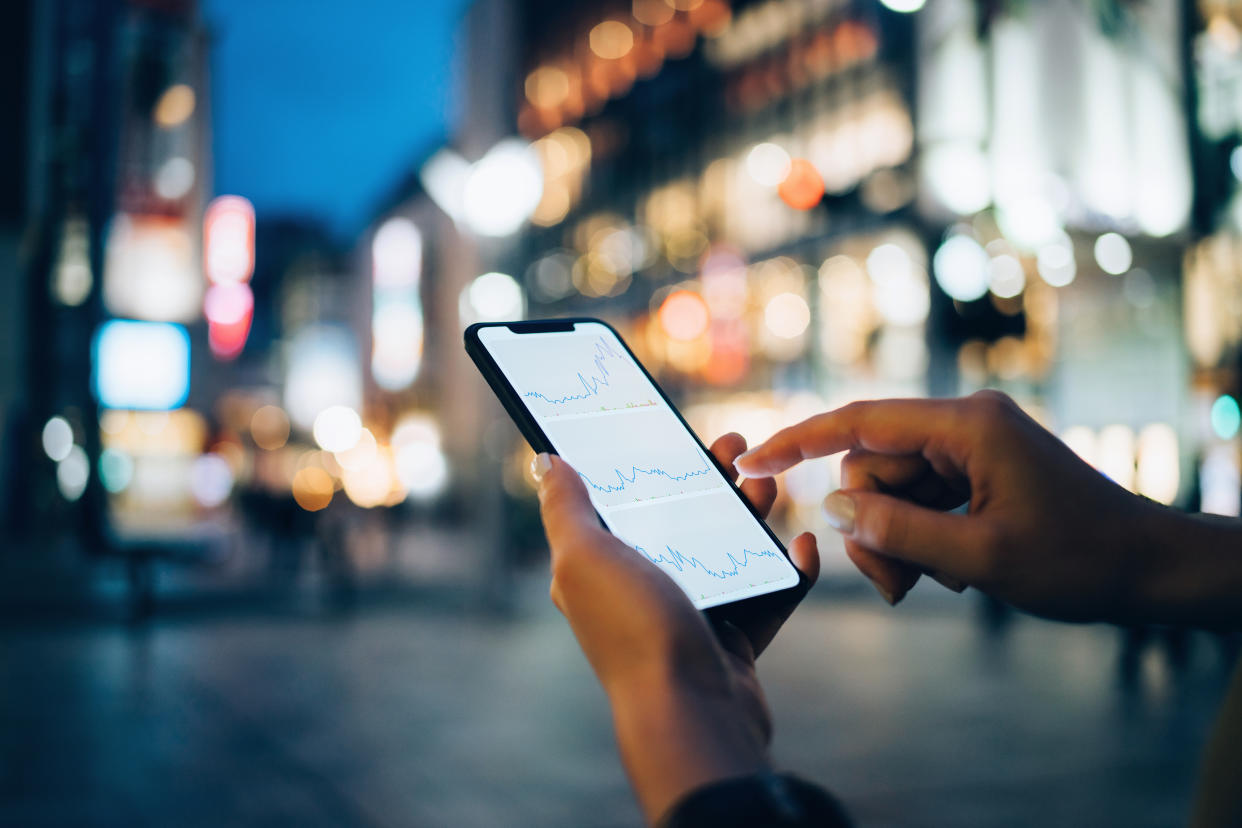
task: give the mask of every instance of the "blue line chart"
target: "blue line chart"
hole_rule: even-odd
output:
[[[577,372],[577,378],[583,389],[583,393],[573,393],[558,397],[551,397],[537,391],[524,392],[525,397],[541,400],[552,405],[562,405],[599,395],[601,386],[610,387],[609,378],[611,374],[606,364],[607,359],[616,359],[622,356],[601,336],[595,344],[594,360],[594,372],[584,376],[582,371]]]
[[[665,564],[676,568],[678,572],[685,572],[686,568],[695,569],[720,580],[738,576],[742,568],[747,567],[754,558],[781,558],[780,554],[771,550],[752,551],[744,548],[740,559],[731,552],[725,555],[732,568],[711,569],[695,556],[688,556],[666,544],[666,551],[654,556],[641,547],[634,547],[655,564]]]
[[[628,474],[619,469],[613,469],[617,483],[608,482],[598,483],[582,472],[578,473],[589,487],[601,493],[608,493],[621,492],[638,483],[640,476],[645,476],[649,478],[659,478],[674,482],[682,482],[695,478],[710,475],[713,468],[704,461],[703,468],[690,471],[680,474],[673,474],[661,468],[655,468],[649,469],[632,466]]]

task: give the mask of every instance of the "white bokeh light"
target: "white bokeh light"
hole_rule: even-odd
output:
[[[326,451],[335,452],[343,452],[352,448],[358,443],[363,430],[361,420],[357,412],[348,406],[337,405],[326,408],[315,417],[313,428],[313,435],[317,444]]]
[[[1104,272],[1113,275],[1121,275],[1128,271],[1133,263],[1133,256],[1130,244],[1125,238],[1119,234],[1110,232],[1102,235],[1096,240],[1094,247],[1094,255],[1097,263]]]
[[[989,289],[989,260],[985,251],[975,240],[965,235],[954,235],[945,241],[935,253],[933,259],[933,271],[937,282],[948,296],[958,301],[969,302],[983,297]]]
[[[463,290],[459,302],[459,310],[463,323],[515,320],[522,317],[524,309],[524,300],[521,288],[515,279],[507,274],[496,272],[490,272],[477,277]]]
[[[68,456],[74,445],[73,431],[68,421],[64,417],[56,416],[48,420],[42,431],[42,445],[45,452],[50,459],[58,462],[63,460]]]
[[[1025,273],[1021,262],[1016,258],[1007,254],[1002,254],[992,258],[989,264],[989,286],[992,292],[999,298],[1006,299],[1013,298],[1022,293],[1025,288]]]
[[[746,158],[746,168],[749,175],[758,183],[767,187],[778,187],[788,174],[791,166],[791,160],[788,152],[778,145],[770,142],[764,142],[757,145],[751,149]]]
[[[542,198],[543,190],[543,172],[537,152],[522,139],[506,139],[495,146],[481,159],[472,166],[466,179],[461,203],[462,215],[468,226],[479,235],[498,237],[507,236],[517,231],[532,214]]]

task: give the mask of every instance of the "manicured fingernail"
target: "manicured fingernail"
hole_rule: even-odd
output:
[[[843,534],[849,535],[854,532],[855,524],[855,502],[850,496],[839,490],[831,493],[825,498],[822,508],[830,526]]]
[[[939,573],[933,573],[932,578],[949,590],[959,593],[963,592],[968,585],[967,583],[957,578]]]
[[[552,466],[548,453],[540,453],[533,457],[530,466],[530,472],[536,483],[541,483],[547,472],[550,471]]]
[[[895,606],[898,599],[889,591],[877,581],[871,581],[877,591],[890,606]]]
[[[739,455],[734,461],[734,466],[741,474],[745,474],[747,472],[742,467],[746,460],[754,454],[755,450],[753,449]]]

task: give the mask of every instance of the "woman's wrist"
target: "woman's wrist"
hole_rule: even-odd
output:
[[[733,693],[701,682],[678,681],[667,674],[644,683],[634,682],[607,688],[620,752],[640,804],[649,823],[658,819],[668,808],[691,791],[712,782],[753,773],[767,768],[766,729],[762,722],[752,721],[756,712]]]
[[[1237,597],[1242,594],[1242,520],[1203,514],[1190,514],[1152,504],[1146,514],[1131,527],[1137,559],[1127,605],[1120,621],[1225,628],[1242,628],[1242,604]]]

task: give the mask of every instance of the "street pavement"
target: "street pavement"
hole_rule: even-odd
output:
[[[0,825],[10,826],[620,826],[640,824],[615,751],[606,704],[564,623],[548,604],[542,575],[520,578],[514,608],[501,614],[417,599],[369,603],[364,593],[347,613],[237,607],[180,612],[173,605],[139,628],[109,622],[7,623],[0,631]],[[1234,649],[1211,635],[1131,637],[1105,626],[1066,626],[985,611],[977,595],[956,596],[926,584],[896,610],[862,590],[817,590],[761,661],[761,673],[776,717],[775,760],[837,792],[862,826],[1172,826],[1185,821],[1200,746],[1222,695]]]

